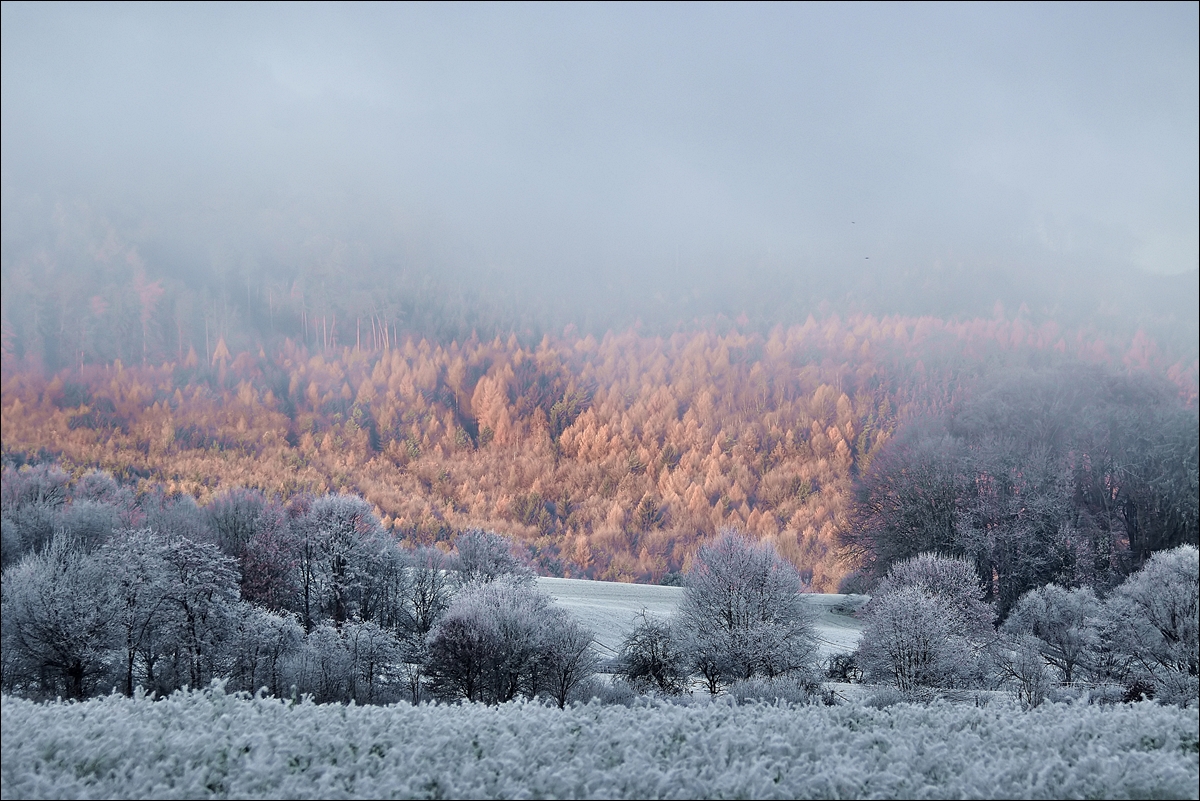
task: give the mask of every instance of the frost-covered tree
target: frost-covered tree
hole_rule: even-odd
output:
[[[962,547],[981,575],[991,578],[985,589],[999,616],[1004,618],[1024,593],[1053,581],[1076,581],[1090,572],[1081,546],[1069,473],[1044,444],[1017,442],[1003,431],[983,437],[970,446],[967,462],[972,478],[970,490],[959,499],[965,511],[960,527]]]
[[[1045,662],[1059,671],[1063,682],[1069,685],[1079,678],[1080,669],[1087,670],[1093,662],[1099,643],[1102,607],[1099,600],[1089,587],[1066,589],[1054,584],[1050,584],[1029,592],[1021,598],[1004,624],[1003,632],[1013,635],[1026,635],[1032,637]]]
[[[883,596],[900,587],[915,587],[940,600],[952,610],[963,627],[961,631],[964,635],[982,640],[989,639],[993,631],[993,611],[991,606],[982,600],[983,594],[975,568],[969,559],[929,553],[924,553],[894,564],[875,591],[875,597]]]
[[[1046,693],[1052,682],[1047,663],[1043,656],[1045,642],[1031,634],[1007,634],[998,641],[995,648],[996,655],[995,664],[1001,678],[1015,685],[1017,697],[1027,706],[1036,707],[1044,701]]]
[[[401,644],[393,631],[383,628],[371,621],[354,621],[344,625],[341,632],[349,659],[349,673],[348,698],[358,703],[378,703],[392,700],[393,675],[401,657]]]
[[[168,586],[165,553],[169,541],[149,529],[122,530],[98,552],[103,581],[107,585],[112,606],[113,646],[121,690],[131,697],[137,684],[151,684],[144,666],[146,655],[153,652],[159,626],[166,626],[171,611],[166,607]]]
[[[352,669],[351,658],[342,635],[334,626],[322,623],[317,625],[304,636],[301,646],[293,658],[289,661],[287,674],[291,684],[299,695],[307,695],[318,703],[335,703],[348,701]]]
[[[337,626],[353,618],[358,612],[361,590],[370,577],[371,560],[378,551],[377,540],[383,530],[370,504],[357,496],[343,495],[327,495],[312,502],[295,521],[300,543],[300,584],[302,616],[306,629],[311,631],[318,620],[331,619]]]
[[[473,582],[484,583],[506,576],[514,580],[527,583],[532,582],[534,575],[533,570],[514,555],[511,541],[496,533],[479,529],[469,529],[455,539],[459,580],[464,584]]]
[[[39,551],[48,546],[58,528],[60,511],[68,499],[69,476],[56,465],[39,465],[31,467],[26,466],[16,470],[6,467],[0,475],[0,557],[3,567],[17,563],[25,553]]]
[[[448,568],[448,558],[436,548],[420,547],[406,554],[406,590],[401,620],[401,629],[424,637],[449,607],[452,597],[452,588]]]
[[[112,640],[114,609],[103,575],[103,568],[95,557],[83,553],[63,538],[57,538],[41,551],[31,554],[3,574],[0,630],[3,638],[3,686],[8,691],[81,699],[90,694],[109,673],[110,644]]]
[[[207,541],[210,537],[204,518],[204,514],[192,496],[186,493],[166,493],[162,487],[155,487],[140,499],[140,508],[144,518],[136,527],[146,527],[160,534],[186,538],[198,542]]]
[[[968,556],[986,580],[986,596],[1002,619],[1025,592],[1052,582],[1109,590],[1157,551],[1199,542],[1197,411],[1180,402],[1176,387],[1147,375],[1119,376],[1099,367],[1062,365],[1052,369],[989,371],[989,378],[964,387],[958,402],[903,423],[862,469],[852,521],[844,533],[844,544],[860,557],[866,573],[880,578],[892,564],[924,551]]]
[[[891,684],[905,692],[922,687],[957,686],[970,674],[974,654],[962,632],[962,621],[943,600],[918,587],[903,586],[874,599],[868,612],[857,656],[868,681]]]
[[[1107,602],[1108,619],[1104,630],[1113,650],[1124,658],[1130,678],[1154,683],[1158,697],[1178,703],[1196,703],[1200,687],[1197,676],[1200,671],[1200,616],[1200,553],[1195,546],[1185,545],[1153,555],[1144,567],[1120,585]]]
[[[227,674],[225,641],[238,598],[236,562],[210,543],[198,543],[186,538],[168,538],[161,552],[163,575],[164,616],[156,628],[159,650],[166,657],[163,666],[171,672],[159,674],[160,688],[172,690],[180,686],[204,687],[211,679]]]
[[[693,656],[693,667],[704,676],[711,692],[717,692],[723,683],[761,675],[768,677],[815,670],[816,656],[813,614],[802,598],[803,583],[795,568],[766,544],[755,544],[732,532],[725,532],[718,540],[700,549],[691,570],[687,571],[679,625],[680,647]]]
[[[371,619],[395,633],[399,641],[400,654],[398,666],[414,703],[419,700],[427,655],[426,642],[429,632],[449,607],[457,583],[449,569],[450,559],[438,549],[429,547],[407,550],[389,542],[381,550],[372,579],[373,607]]]
[[[654,691],[669,695],[677,695],[687,688],[690,657],[681,647],[684,640],[675,629],[671,622],[656,618],[642,611],[642,621],[623,639],[617,662],[619,672],[630,684],[645,691]]]
[[[99,502],[120,509],[131,509],[135,504],[133,492],[129,488],[121,486],[109,472],[94,469],[89,471],[76,481],[70,490],[72,504],[87,501]]]
[[[212,498],[204,509],[205,521],[215,543],[227,555],[240,559],[262,526],[268,503],[261,491],[243,488],[232,488],[219,493]]]
[[[90,552],[101,546],[123,525],[121,509],[106,502],[86,499],[72,501],[62,509],[58,517],[58,535],[64,536],[85,552]]]
[[[298,614],[303,611],[302,601],[300,568],[303,553],[302,540],[294,526],[289,524],[284,507],[272,501],[264,509],[257,526],[239,560],[241,576],[240,591],[243,599],[274,611],[290,611]]]
[[[229,671],[227,689],[234,691],[256,692],[263,688],[276,697],[283,696],[289,688],[284,683],[288,661],[297,654],[303,641],[303,630],[292,613],[277,613],[240,601],[233,610],[225,645],[228,653]]]
[[[962,499],[968,492],[969,480],[965,467],[967,455],[965,446],[947,431],[943,421],[936,419],[918,419],[900,428],[871,460],[858,481],[858,501],[853,511],[854,520],[843,535],[844,545],[860,559],[865,570],[877,578],[882,577],[891,566],[923,552],[960,553],[965,551],[962,534],[964,513]]]
[[[549,611],[556,618],[547,633],[546,646],[540,661],[546,692],[558,704],[559,708],[564,708],[576,688],[595,674],[599,661],[595,648],[595,635],[562,609],[553,608]]]
[[[980,667],[977,656],[993,637],[990,608],[980,600],[981,591],[971,563],[964,559],[923,554],[893,566],[864,610],[865,625],[858,652],[858,659],[868,680],[892,684],[902,691],[934,686],[959,686],[979,680]]]
[[[569,648],[555,635],[563,630],[562,612],[551,605],[550,598],[519,577],[502,577],[490,582],[470,584],[456,596],[449,609],[428,635],[427,669],[432,690],[441,697],[502,703],[522,694],[532,698],[542,692],[554,693],[551,679],[555,664],[570,660]],[[572,675],[558,677],[558,683],[570,682],[579,665],[563,668]]]

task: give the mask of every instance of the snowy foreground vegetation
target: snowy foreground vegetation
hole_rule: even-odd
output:
[[[203,692],[180,692],[160,701],[116,694],[83,702],[38,703],[9,696],[3,698],[1,794],[5,798],[207,798],[533,797],[686,798],[1197,798],[1199,741],[1197,710],[1147,703],[1100,706],[1049,703],[1028,711],[1002,700],[980,707],[963,704],[864,706],[737,705],[727,698],[684,705],[645,701],[632,706],[574,705],[563,710],[536,703],[362,706],[322,705],[229,695],[218,685]]]

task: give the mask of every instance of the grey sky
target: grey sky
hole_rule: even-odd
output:
[[[49,208],[79,201],[125,225],[206,247],[213,260],[302,258],[313,242],[344,242],[378,260],[399,254],[447,270],[568,284],[583,275],[664,282],[757,269],[844,270],[871,258],[906,270],[950,260],[981,268],[1007,263],[1131,266],[1162,274],[1196,270],[1198,261],[1198,16],[1196,3],[1116,5],[486,6],[56,6],[3,3],[3,237],[8,248],[53,229]]]

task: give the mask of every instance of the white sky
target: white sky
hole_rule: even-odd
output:
[[[2,176],[5,245],[25,239],[55,204],[78,203],[184,240],[222,240],[229,251],[270,249],[274,240],[328,238],[384,254],[399,250],[440,265],[537,282],[586,276],[668,283],[676,276],[733,275],[750,268],[841,270],[870,258],[911,271],[936,262],[1116,265],[1167,274],[1198,269],[1198,4],[946,5],[269,5],[58,5],[3,3]]]

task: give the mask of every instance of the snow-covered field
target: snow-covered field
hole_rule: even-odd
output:
[[[650,615],[666,618],[675,612],[683,598],[683,589],[677,587],[541,577],[537,581],[538,587],[553,597],[558,604],[571,612],[596,633],[601,652],[606,656],[615,656],[623,639],[638,623],[643,609]],[[865,602],[865,596],[806,594],[803,598],[817,609],[817,633],[822,654],[854,650],[863,629],[861,622],[850,615],[850,611]]]
[[[1048,704],[1029,712],[1010,704],[867,707],[734,706],[725,700],[688,706],[649,703],[632,707],[591,705],[562,709],[534,704],[365,707],[303,704],[228,696],[219,689],[179,694],[158,702],[114,695],[81,703],[38,704],[6,695],[0,702],[0,795],[4,798],[587,798],[1197,798],[1200,727],[1196,710],[1151,704],[1096,706]]]

